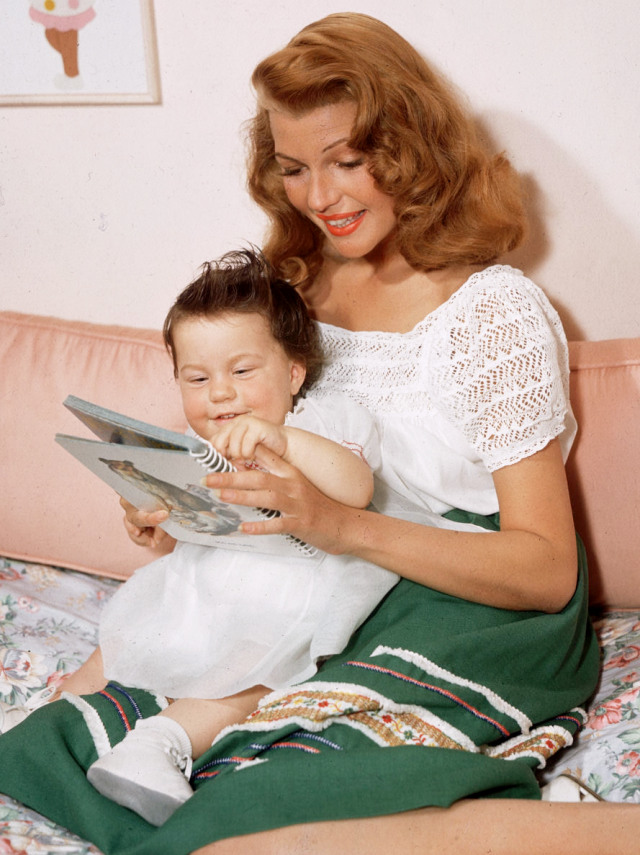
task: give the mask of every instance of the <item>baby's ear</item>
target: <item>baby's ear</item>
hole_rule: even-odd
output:
[[[291,362],[290,372],[291,384],[291,393],[293,396],[297,395],[304,382],[306,375],[306,368],[302,363],[296,362]]]

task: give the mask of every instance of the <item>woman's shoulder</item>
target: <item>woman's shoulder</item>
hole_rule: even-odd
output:
[[[506,266],[497,265],[477,274],[456,293],[447,313],[433,329],[420,370],[434,400],[446,417],[460,428],[491,471],[514,462],[540,448],[567,427],[566,442],[570,445],[573,433],[569,402],[569,372],[567,343],[559,317],[540,288],[519,271]]]
[[[443,349],[450,353],[453,351],[494,348],[496,357],[517,349],[534,347],[545,342],[566,348],[566,339],[560,318],[541,288],[528,278],[519,270],[506,265],[493,265],[470,277],[441,308],[436,317],[425,320],[436,350]]]
[[[506,315],[515,314],[520,316],[541,315],[554,325],[561,326],[557,313],[542,290],[520,270],[504,264],[495,264],[471,275],[468,279],[441,308],[443,319],[460,317],[470,312],[475,316],[490,323]]]

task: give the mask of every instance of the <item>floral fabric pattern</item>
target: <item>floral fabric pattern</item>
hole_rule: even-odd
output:
[[[599,686],[588,707],[588,720],[571,747],[550,764],[543,777],[545,782],[562,773],[577,779],[596,795],[607,801],[640,803],[640,612],[623,610],[603,612],[594,618],[594,623],[602,653],[602,672]]]
[[[38,814],[24,807],[10,798],[0,795],[0,855],[54,855],[54,853],[65,853],[65,855],[100,855],[100,850]]]
[[[58,684],[82,664],[97,645],[99,617],[102,607],[121,583],[72,571],[0,558],[0,701],[13,705],[20,705],[34,692],[46,686]],[[47,855],[51,853],[65,853],[69,855],[101,855],[97,848],[47,819],[6,796],[0,794],[0,855]]]

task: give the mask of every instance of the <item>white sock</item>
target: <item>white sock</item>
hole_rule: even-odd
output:
[[[161,732],[168,737],[180,757],[185,756],[191,758],[193,751],[191,741],[184,727],[170,717],[161,715],[156,715],[149,718],[138,720],[134,729],[152,729]]]

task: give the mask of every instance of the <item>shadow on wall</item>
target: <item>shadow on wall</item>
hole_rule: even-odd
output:
[[[559,312],[569,340],[590,340],[640,336],[640,231],[635,231],[621,213],[615,210],[606,192],[572,155],[534,125],[512,114],[488,113],[476,118],[479,131],[492,151],[505,150],[522,176],[526,192],[530,227],[529,237],[525,244],[504,258],[505,262],[521,269],[541,286]]]

